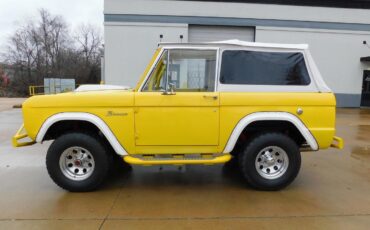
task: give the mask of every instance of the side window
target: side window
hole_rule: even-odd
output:
[[[287,53],[283,52],[268,52],[246,51],[233,51],[229,50],[223,52],[222,57],[220,80],[221,84],[239,84],[262,85],[309,85],[311,81],[308,73],[303,54],[299,52],[291,52]]]
[[[175,91],[182,92],[197,92],[214,91],[216,62],[217,51],[213,50],[187,50],[170,50],[169,56],[169,60],[168,83],[175,85]]]
[[[168,51],[165,51],[157,63],[155,67],[151,73],[148,80],[145,85],[142,91],[150,91],[148,92],[157,91],[164,91],[165,89],[166,76],[167,72],[167,67]]]

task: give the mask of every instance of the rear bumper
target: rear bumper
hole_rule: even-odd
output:
[[[20,140],[21,140],[28,137],[28,133],[27,135],[25,128],[24,130],[24,126],[22,123],[22,125],[14,136],[13,135],[12,141],[12,145],[15,147],[19,147],[32,145],[36,143],[33,139],[20,142]]]
[[[332,142],[331,147],[341,149],[345,148],[344,147],[344,140],[341,138],[337,136],[334,136],[333,139],[333,144]]]

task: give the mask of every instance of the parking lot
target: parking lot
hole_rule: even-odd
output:
[[[302,167],[299,175],[292,185],[281,191],[275,192],[266,192],[256,191],[246,186],[236,170],[231,164],[210,166],[187,166],[181,169],[175,168],[166,168],[161,171],[156,167],[135,167],[131,170],[111,177],[99,191],[88,193],[69,193],[56,186],[48,176],[45,166],[45,156],[49,143],[23,148],[12,148],[10,139],[22,122],[21,109],[11,109],[11,104],[22,100],[15,100],[10,103],[0,102],[0,229],[16,229],[20,228],[35,229],[65,228],[74,229],[239,229],[279,229],[283,227],[290,229],[369,229],[370,223],[370,109],[339,109],[337,115],[337,135],[345,138],[345,149],[341,151],[334,149],[315,152],[302,153]]]

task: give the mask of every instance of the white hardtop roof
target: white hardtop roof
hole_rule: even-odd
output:
[[[195,45],[219,46],[228,45],[238,46],[247,47],[253,47],[268,48],[272,48],[293,49],[297,49],[304,50],[308,49],[308,44],[287,44],[271,43],[251,42],[243,41],[235,39],[233,40],[217,41],[213,42],[209,42],[191,43],[170,43],[164,42],[158,44],[164,46],[169,45],[173,46],[174,45],[178,46]]]

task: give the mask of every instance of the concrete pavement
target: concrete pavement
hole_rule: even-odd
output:
[[[170,168],[160,172],[157,167],[134,167],[132,171],[113,177],[98,191],[90,193],[69,193],[56,186],[48,176],[45,166],[45,156],[49,143],[16,149],[12,148],[10,139],[21,123],[21,114],[19,109],[4,109],[0,114],[0,229],[59,229],[173,229],[244,229],[248,228],[263,229],[369,229],[370,223],[370,110],[348,109],[339,109],[337,123],[338,135],[345,139],[346,146],[343,151],[332,149],[316,152],[302,153],[302,170],[293,184],[279,192],[266,192],[256,191],[245,186],[237,170],[233,169],[230,164],[213,166],[188,166],[181,170]]]
[[[0,97],[0,111],[3,111],[8,110],[12,108],[13,108],[14,105],[19,105],[27,98],[10,98]]]

